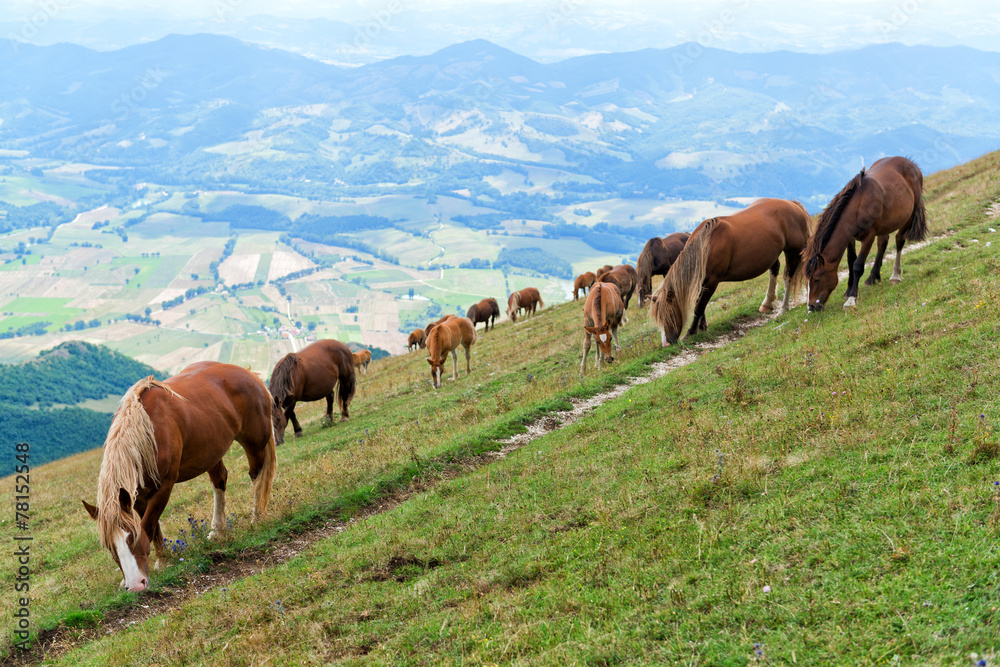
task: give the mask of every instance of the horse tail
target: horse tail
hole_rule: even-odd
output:
[[[276,455],[276,436],[273,421],[270,417],[270,404],[267,421],[270,428],[270,434],[263,451],[263,461],[260,469],[252,482],[252,492],[255,498],[254,513],[254,518],[263,517],[266,513],[277,468]],[[273,398],[265,385],[263,386],[269,402],[273,402]],[[257,378],[263,385],[263,381]]]
[[[803,291],[806,279],[805,265],[805,261],[800,259],[796,266],[795,271],[789,274],[791,262],[786,261],[785,266],[785,275],[789,282],[789,288],[792,300]],[[813,233],[813,219],[803,204],[797,200],[791,200],[791,203],[795,205],[799,210],[804,221],[803,230],[805,231],[807,242]]]
[[[922,192],[917,194],[913,213],[911,217],[909,226],[903,237],[909,241],[922,241],[926,236],[928,228],[925,204]]]
[[[647,243],[638,258],[636,268],[639,293],[639,303],[642,305],[643,300],[651,294],[651,285],[654,243],[660,240],[657,238],[651,238]]]
[[[710,249],[711,238],[718,225],[718,218],[713,218],[703,222],[689,239],[668,272],[658,291],[658,296],[650,310],[649,317],[655,321],[666,337],[672,341],[678,340],[682,335],[688,320],[692,315],[702,290]]]
[[[143,392],[150,387],[164,388],[172,396],[180,396],[151,376],[135,382],[120,401],[104,444],[104,452],[99,475],[97,497],[99,534],[102,546],[113,549],[119,529],[136,535],[140,526],[134,514],[128,515],[121,511],[119,491],[124,490],[134,502],[145,477],[148,486],[156,486],[161,482],[157,462],[157,447],[153,424],[140,399]]]
[[[806,275],[812,275],[815,269],[818,258],[823,251],[834,231],[840,218],[850,202],[854,194],[860,186],[866,173],[863,167],[861,172],[856,176],[837,194],[820,215],[815,227],[815,231],[811,236],[802,254],[803,259],[806,264]]]
[[[339,376],[338,387],[338,402],[341,408],[342,413],[347,411],[347,408],[354,395],[356,388],[356,373],[353,365],[350,365],[346,371],[342,370]]]

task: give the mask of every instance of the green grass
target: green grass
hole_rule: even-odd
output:
[[[361,379],[350,422],[320,429],[318,403],[302,406],[306,437],[282,445],[269,520],[248,527],[249,492],[239,447],[228,454],[230,508],[238,522],[222,545],[198,544],[164,574],[154,573],[152,596],[118,593],[119,576],[76,500],[93,494],[101,452],[87,453],[40,469],[36,505],[34,543],[46,546],[33,579],[34,628],[87,626],[111,609],[141,605],[223,555],[291,540],[290,534],[329,516],[359,520],[283,564],[187,600],[174,609],[107,637],[84,639],[57,664],[252,664],[268,656],[288,664],[883,664],[968,664],[971,652],[995,660],[998,582],[995,540],[1000,521],[1000,451],[1000,312],[996,298],[1000,265],[990,247],[986,206],[1000,198],[993,156],[926,180],[933,233],[956,233],[903,258],[904,283],[862,288],[858,309],[807,315],[801,306],[686,366],[597,407],[590,415],[482,468],[447,470],[448,463],[485,452],[535,418],[636,376],[679,350],[658,348],[658,335],[637,310],[621,333],[623,349],[603,372],[579,376],[581,305],[560,304],[533,318],[483,334],[473,349],[472,375],[430,390],[424,351],[376,362]],[[710,341],[755,315],[766,281],[759,279],[721,288],[708,308],[710,331],[689,342]],[[163,519],[166,537],[175,539],[189,516],[208,518],[211,499],[207,478],[177,486]],[[359,509],[404,489],[412,495],[391,511],[359,517]]]

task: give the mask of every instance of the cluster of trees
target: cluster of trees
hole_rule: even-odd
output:
[[[183,294],[178,296],[173,299],[167,300],[161,302],[161,308],[165,310],[181,304],[187,299],[191,299],[207,292],[207,288],[203,286],[199,286],[196,288],[190,288]]]
[[[31,445],[31,464],[39,465],[101,446],[108,433],[113,418],[111,414],[73,407],[58,409],[36,409],[17,406],[3,405],[4,418],[0,422],[0,440],[12,449],[15,443],[26,442]]]
[[[493,268],[500,269],[507,266],[523,268],[566,279],[573,279],[572,267],[569,262],[562,258],[536,247],[516,249],[506,248],[501,250],[497,260],[493,262]]]
[[[159,319],[153,320],[149,315],[143,316],[138,315],[129,313],[124,316],[127,321],[158,326],[160,326],[161,322]]]
[[[51,325],[52,321],[38,321],[13,329],[8,330],[0,333],[0,339],[4,339],[34,335],[43,335],[47,333],[47,327]]]
[[[21,207],[5,202],[0,202],[0,233],[7,233],[14,230],[38,227],[47,227],[51,229],[61,224],[72,221],[76,215],[75,210],[60,206],[52,202],[41,202],[27,206]]]
[[[82,320],[79,320],[72,324],[68,323],[63,327],[67,331],[79,331],[88,328],[95,328],[100,326],[101,324],[100,320],[96,319],[91,320],[86,322]]]

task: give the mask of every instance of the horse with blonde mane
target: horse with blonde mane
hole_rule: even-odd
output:
[[[881,281],[881,267],[891,233],[895,231],[896,257],[890,282],[894,284],[901,282],[901,252],[906,241],[921,241],[927,234],[927,222],[922,192],[923,178],[919,166],[904,157],[891,157],[877,160],[867,172],[863,169],[831,202],[821,214],[814,234],[803,254],[808,280],[808,308],[810,312],[822,309],[839,282],[838,267],[845,250],[848,255],[849,280],[844,308],[856,307],[859,280],[864,273],[865,261],[876,238],[878,243],[874,266],[865,284],[871,286]],[[861,241],[860,253],[855,250],[855,241]]]
[[[585,297],[587,293],[587,289],[591,287],[598,277],[592,272],[585,272],[574,279],[574,295],[573,300],[575,301],[579,300],[579,293],[582,291]]]
[[[544,307],[538,288],[528,287],[509,295],[508,304],[507,315],[511,322],[516,322],[520,311],[525,310],[525,317],[533,314],[538,307]]]
[[[352,353],[352,358],[355,369],[361,368],[366,375],[367,373],[367,367],[371,360],[371,352],[367,349],[363,349],[359,351]]]
[[[677,232],[662,238],[656,237],[649,239],[639,256],[636,267],[637,271],[639,305],[644,306],[652,296],[652,275],[665,276],[685,245],[690,235],[684,232]]]
[[[431,366],[434,389],[440,388],[444,363],[449,352],[453,359],[453,381],[458,379],[457,363],[458,365],[457,348],[460,346],[464,347],[467,367],[467,374],[471,373],[470,357],[471,358],[470,348],[477,340],[477,335],[472,321],[467,318],[454,317],[444,321],[436,326],[427,338],[428,362]]]
[[[425,347],[425,329],[417,328],[410,333],[408,337],[408,351],[413,351],[413,350]]]
[[[156,570],[164,564],[166,551],[159,521],[175,485],[208,473],[215,493],[210,539],[225,531],[225,492],[229,473],[222,460],[235,439],[246,453],[255,501],[253,513],[254,520],[265,515],[276,470],[275,438],[271,418],[271,395],[256,374],[234,365],[205,361],[190,365],[179,374],[161,382],[149,376],[133,385],[120,401],[105,443],[97,490],[97,506],[82,503],[97,524],[101,545],[108,549],[124,577],[122,586],[134,593],[148,588],[150,545],[156,546]]]
[[[287,354],[274,365],[269,385],[275,408],[273,412],[275,433],[278,444],[283,444],[285,431],[288,421],[292,421],[295,438],[302,435],[302,430],[293,409],[298,401],[317,401],[325,398],[327,403],[324,419],[327,423],[332,422],[332,410],[335,389],[341,412],[340,422],[349,419],[349,405],[356,389],[356,374],[353,354],[344,343],[328,339],[314,342],[297,352]]]
[[[694,231],[653,297],[649,315],[661,331],[661,343],[664,347],[677,341],[681,336],[688,319],[693,315],[689,336],[707,328],[705,309],[720,282],[750,280],[770,270],[770,282],[759,312],[773,312],[781,255],[785,258],[785,291],[779,312],[786,312],[790,306],[792,295],[800,291],[803,278],[801,253],[809,238],[809,215],[799,202],[779,199],[761,199],[735,214],[703,221]]]
[[[613,349],[620,349],[617,332],[624,315],[624,305],[616,285],[610,282],[598,282],[593,285],[585,303],[584,312],[584,324],[585,336],[580,372],[584,374],[592,336],[596,339],[595,362],[597,370],[600,370],[602,356],[609,363],[613,361]]]

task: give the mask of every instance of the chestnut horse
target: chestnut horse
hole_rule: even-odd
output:
[[[596,280],[599,280],[602,275],[606,273],[611,271],[614,267],[611,265],[605,265],[598,269],[595,273]]]
[[[596,280],[596,275],[592,272],[585,272],[574,279],[574,301],[579,300],[579,293],[581,290],[585,296],[587,292],[587,288],[591,287]]]
[[[779,199],[761,199],[733,215],[706,220],[695,229],[661,285],[653,296],[649,315],[656,323],[661,332],[661,342],[664,347],[677,341],[681,336],[688,317],[693,316],[689,336],[707,328],[705,309],[720,282],[750,280],[770,270],[770,280],[766,296],[758,310],[771,313],[776,296],[776,287],[781,255],[785,258],[785,293],[779,312],[785,312],[790,306],[792,294],[799,291],[803,276],[801,254],[809,238],[809,215],[799,202]]]
[[[355,369],[361,368],[366,375],[367,373],[367,367],[371,360],[371,350],[363,349],[352,354],[352,359]]]
[[[341,422],[349,418],[348,408],[355,392],[356,376],[353,356],[347,345],[335,340],[319,340],[294,353],[289,353],[279,360],[273,369],[269,385],[273,396],[273,417],[277,444],[284,443],[284,433],[288,420],[292,422],[295,438],[303,434],[294,410],[297,401],[315,401],[325,398],[327,403],[324,420],[332,423],[332,408],[335,389],[339,386],[337,399],[341,410]]]
[[[436,326],[428,337],[426,343],[429,355],[427,361],[431,365],[433,382],[435,389],[440,388],[442,371],[447,355],[451,353],[453,360],[453,381],[458,379],[457,363],[457,349],[460,345],[464,347],[467,366],[467,374],[471,373],[470,358],[470,347],[477,341],[477,335],[472,321],[467,318],[453,317]]]
[[[525,317],[534,313],[537,307],[544,307],[538,288],[528,287],[513,293],[508,297],[508,304],[507,315],[511,322],[516,322],[518,314],[521,310],[525,310]]]
[[[271,396],[261,380],[253,373],[238,366],[203,360],[187,367],[181,373],[160,383],[151,376],[135,383],[122,398],[107,436],[98,482],[96,507],[83,500],[85,509],[96,521],[102,546],[109,549],[124,578],[122,586],[135,593],[148,587],[150,547],[156,545],[156,570],[164,564],[166,551],[159,521],[175,484],[184,482],[208,472],[215,493],[210,538],[226,530],[225,495],[228,473],[222,459],[235,439],[246,453],[255,501],[253,518],[262,517],[266,512],[276,468],[275,438],[271,421]]]
[[[638,282],[636,269],[630,265],[626,264],[622,264],[615,267],[609,272],[602,273],[597,282],[611,283],[615,284],[623,301],[625,309],[627,309],[629,302]]]
[[[426,341],[429,337],[434,327],[443,322],[447,320],[455,318],[457,316],[450,314],[442,316],[439,320],[427,324],[424,328],[425,340],[423,347],[426,347]]]
[[[681,251],[689,237],[689,233],[677,232],[662,238],[656,237],[649,239],[639,256],[637,263],[638,293],[639,305],[643,307],[652,295],[652,275],[665,276]]]
[[[408,341],[408,351],[410,351],[425,347],[425,331],[419,328],[414,330],[409,334]]]
[[[495,319],[500,316],[500,311],[498,303],[495,298],[488,298],[482,300],[468,309],[466,317],[471,320],[474,326],[481,322],[486,322],[485,332],[490,329],[491,321],[495,329]]]
[[[865,284],[871,286],[881,281],[881,266],[891,232],[895,232],[896,256],[890,283],[901,282],[901,252],[906,241],[921,241],[927,234],[927,223],[922,191],[922,174],[918,166],[904,157],[891,157],[877,160],[867,172],[863,169],[829,204],[818,219],[816,232],[803,253],[808,280],[808,311],[821,310],[839,282],[838,267],[845,250],[848,255],[849,280],[844,308],[856,306],[859,281],[864,272],[865,262],[874,240],[878,239],[877,254],[870,276]],[[860,253],[855,250],[855,241],[861,241]]]
[[[624,305],[616,285],[609,282],[598,282],[593,285],[585,303],[584,312],[584,324],[585,336],[581,366],[581,375],[585,373],[586,360],[590,350],[591,334],[596,338],[597,346],[595,353],[597,370],[600,370],[602,356],[610,363],[613,359],[613,348],[620,348],[617,336],[617,330],[621,323],[624,315]]]

